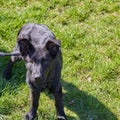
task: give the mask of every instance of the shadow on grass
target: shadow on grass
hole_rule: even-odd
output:
[[[4,94],[10,94],[8,95],[12,94],[10,93],[15,94],[15,92],[17,92],[16,90],[18,87],[20,85],[24,83],[25,83],[25,74],[26,72],[25,67],[23,63],[23,61],[19,62],[15,62],[17,63],[15,64],[13,69],[12,72],[13,75],[11,79],[7,81],[8,80],[3,79],[3,71],[4,71],[6,66],[7,66],[8,61],[10,58],[10,56],[6,56],[4,57],[0,57],[0,115],[7,115],[11,113],[15,108],[14,103],[11,102],[11,98],[6,97],[8,96],[4,97]],[[6,50],[2,49],[0,49],[0,52],[7,52]],[[3,94],[3,98],[2,96]],[[9,97],[11,97],[10,95]]]
[[[103,104],[96,98],[94,96],[90,95],[86,92],[79,90],[76,86],[71,83],[69,83],[65,81],[63,81],[63,85],[65,90],[66,90],[66,93],[64,95],[64,103],[68,110],[69,110],[75,113],[77,117],[71,116],[72,115],[67,115],[68,119],[69,120],[117,120],[116,116]]]
[[[63,86],[66,92],[64,95],[64,103],[66,108],[67,106],[67,109],[76,114],[76,117],[73,116],[68,113],[67,115],[68,119],[69,120],[117,120],[116,116],[103,104],[96,98],[94,96],[90,95],[86,92],[79,90],[76,86],[71,83],[69,83],[63,80]],[[9,82],[0,80],[0,96],[2,95],[3,88],[4,90],[7,84],[8,85],[9,83],[9,87],[5,89],[8,89],[7,91],[14,91],[18,85],[19,86],[21,83],[25,82],[25,75],[26,71],[23,63],[21,62],[17,62],[15,66],[18,68],[14,68],[13,71],[14,76],[13,76]],[[0,57],[0,76],[1,76],[2,76],[3,70],[4,70],[9,58],[11,57]],[[7,107],[7,108],[9,108],[4,110],[4,107],[2,109],[0,106],[0,114],[2,114],[6,115],[10,113],[10,107],[12,110],[12,103],[11,106]],[[18,77],[21,77],[21,81],[17,81]],[[0,51],[4,51],[6,50],[1,50],[0,48]],[[4,100],[3,104],[5,102]],[[5,107],[6,108],[6,105]]]

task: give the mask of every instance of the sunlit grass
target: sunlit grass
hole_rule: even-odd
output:
[[[0,0],[0,51],[8,52],[12,51],[15,45],[17,33],[20,28],[23,24],[31,22],[38,23],[46,24],[53,31],[57,38],[61,40],[64,64],[63,63],[62,78],[63,89],[64,95],[63,95],[65,110],[68,120],[120,120],[120,66],[120,24],[120,2],[117,0],[50,0]],[[0,58],[0,119],[7,120],[22,120],[29,109],[30,105],[29,89],[25,82],[25,74],[26,70],[23,62],[18,62],[14,67],[13,73],[13,77],[9,81],[5,81],[2,77],[2,73],[8,61],[9,57],[5,58]],[[51,120],[55,119],[56,113],[54,105],[54,98],[46,92],[41,94],[41,96],[38,111],[38,120]]]

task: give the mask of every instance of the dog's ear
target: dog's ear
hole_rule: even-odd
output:
[[[28,41],[30,40],[24,39],[18,39],[18,41],[17,41],[20,51],[20,52],[22,56],[25,56],[30,55],[28,56],[32,55],[33,52],[34,54],[35,49],[33,45]]]
[[[52,39],[53,40],[48,40],[46,44],[46,47],[53,59],[54,58],[56,57],[59,50],[60,44],[60,40],[56,40]]]

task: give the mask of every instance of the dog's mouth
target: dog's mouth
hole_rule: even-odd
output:
[[[46,80],[44,77],[35,77],[34,79],[37,84],[40,85],[44,84]]]
[[[42,80],[38,78],[36,79],[35,80],[35,81],[37,85],[41,85],[44,84],[44,80]]]

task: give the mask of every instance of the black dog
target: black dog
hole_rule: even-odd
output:
[[[4,78],[8,79],[11,77],[11,73],[12,67],[15,61],[19,59],[23,59],[25,62],[25,63],[27,70],[26,77],[26,81],[28,84],[30,88],[31,94],[31,107],[29,113],[25,116],[25,120],[34,120],[34,119],[36,115],[40,93],[41,92],[46,88],[50,91],[49,92],[53,94],[55,98],[55,104],[57,112],[57,116],[58,120],[67,120],[66,116],[64,112],[62,100],[62,89],[60,81],[61,79],[62,58],[62,56],[60,48],[60,41],[58,40],[56,40],[55,36],[45,25],[37,24],[28,24],[24,26],[19,30],[17,38],[17,43],[15,48],[14,51],[18,51],[22,54],[18,56],[11,56],[11,58],[3,74]]]

